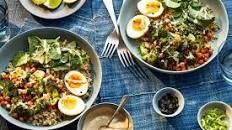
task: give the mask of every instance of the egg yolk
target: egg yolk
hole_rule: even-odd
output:
[[[78,88],[83,84],[79,83],[74,83],[73,80],[81,80],[79,81],[83,80],[81,75],[77,74],[74,74],[70,76],[68,81],[69,87],[74,88]]]
[[[147,3],[146,5],[146,9],[147,13],[146,11],[147,14],[158,12],[160,9],[160,3],[158,2],[149,2],[151,3]]]
[[[134,19],[132,24],[132,28],[137,31],[142,31],[145,27],[145,26],[142,19]]]
[[[65,107],[66,108],[70,110],[74,109],[77,105],[77,100],[73,99],[75,98],[68,97],[64,99],[63,100],[63,104]]]

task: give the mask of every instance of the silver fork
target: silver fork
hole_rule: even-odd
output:
[[[105,44],[104,48],[103,49],[103,53],[102,51],[101,57],[111,58],[113,54],[117,48],[119,43],[119,35],[118,37],[119,31],[118,26],[115,14],[112,0],[103,0],[103,2],[105,5],[110,16],[113,23],[115,29],[113,30],[107,38]]]
[[[145,72],[145,71],[137,62],[136,64],[130,52],[123,42],[121,38],[120,39],[120,43],[117,49],[117,53],[120,60],[124,67],[126,68],[138,78],[140,79],[140,78],[144,80],[148,80],[151,79]]]

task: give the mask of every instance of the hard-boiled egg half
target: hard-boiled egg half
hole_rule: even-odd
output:
[[[129,22],[127,26],[127,35],[131,38],[136,39],[141,37],[149,30],[150,22],[149,18],[143,15],[138,15],[134,17],[129,21]]]
[[[82,112],[83,112],[86,106],[83,100],[79,97],[72,95],[65,95],[67,96],[63,96],[59,101],[58,104],[58,108],[60,111],[61,112],[66,115],[70,116],[74,116],[81,113]]]
[[[141,1],[137,3],[137,7],[141,14],[142,13],[144,15],[145,15],[152,18],[158,17],[163,13],[164,9],[161,2],[160,2],[156,0],[141,0]]]
[[[88,84],[86,77],[83,74],[78,71],[71,71],[67,73],[64,79],[65,84],[68,90],[73,94],[78,96],[82,96],[86,94],[88,90],[89,86],[89,82]]]

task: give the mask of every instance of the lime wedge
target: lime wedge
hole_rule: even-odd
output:
[[[45,3],[47,1],[45,0],[32,0],[32,2],[36,5],[40,5]]]
[[[175,2],[171,0],[164,0],[165,3],[167,7],[172,8],[179,8],[181,5],[181,3]]]
[[[62,3],[62,0],[47,0],[43,5],[50,9],[55,9],[59,7]]]
[[[64,3],[69,4],[75,3],[77,0],[63,0]]]

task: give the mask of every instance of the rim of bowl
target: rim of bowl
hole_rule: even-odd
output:
[[[75,33],[65,29],[56,27],[42,27],[40,28],[34,28],[21,33],[17,35],[12,38],[7,42],[0,48],[0,52],[3,48],[10,46],[9,45],[8,43],[17,38],[25,34],[32,32],[36,30],[42,30],[46,29],[57,30],[67,32],[72,34],[76,37],[77,37],[91,48],[91,50],[96,57],[97,61],[96,62],[98,63],[99,67],[99,89],[95,91],[98,93],[96,95],[92,95],[92,99],[95,99],[93,100],[89,100],[90,104],[92,104],[94,103],[99,93],[101,88],[102,78],[102,68],[100,60],[98,55],[96,51],[93,47],[89,42],[79,35]],[[23,122],[21,123],[26,124],[22,126],[16,123],[15,123],[9,119],[4,116],[2,116],[3,118],[12,124],[17,126],[21,128],[28,129],[32,129],[32,130],[36,129],[45,130],[51,129],[49,130],[61,128],[68,125],[81,118],[83,114],[91,108],[91,105],[87,107],[86,107],[84,111],[80,114],[75,116],[75,117],[70,120],[66,121],[61,124],[62,122],[59,123],[56,125],[46,126],[41,126],[41,129],[40,126],[34,126]],[[57,126],[58,124],[60,125],[58,126]]]
[[[183,94],[177,89],[170,87],[167,87],[163,88],[157,91],[153,98],[152,104],[153,108],[156,112],[157,113],[162,116],[165,117],[173,117],[178,115],[183,111],[185,104],[185,100]],[[180,97],[183,102],[181,102],[180,106],[178,108],[174,113],[169,115],[165,114],[164,114],[160,111],[158,106],[156,102],[157,97],[158,99],[157,95],[166,90],[170,90],[175,93],[179,95],[178,97]]]
[[[211,101],[207,103],[200,107],[200,109],[198,111],[197,116],[197,120],[199,125],[202,130],[204,130],[200,121],[201,116],[201,112],[205,109],[206,109],[206,106],[213,104],[219,104],[225,107],[226,108],[228,108],[232,113],[232,107],[228,104],[222,101]],[[232,127],[231,125],[230,127]]]
[[[94,105],[87,110],[80,118],[77,124],[77,130],[81,130],[81,127],[83,124],[87,115],[85,115],[92,111],[92,109],[106,105],[111,105],[117,107],[118,107],[118,104],[109,102],[101,102],[103,103],[99,103]],[[131,121],[132,125],[132,130],[134,129],[133,120],[133,119],[129,112],[123,107],[122,109],[125,113],[128,119]]]
[[[139,57],[136,53],[132,52],[129,48],[129,46],[127,42],[124,42],[126,46],[135,58],[146,66],[152,69],[162,73],[171,74],[184,74],[192,72],[204,67],[208,64],[218,55],[218,51],[216,51],[214,56],[211,56],[209,60],[205,62],[201,65],[195,68],[183,71],[175,71],[162,69],[154,66],[146,62],[140,58]],[[224,40],[220,45],[224,46],[225,43],[227,39],[229,31],[229,18],[226,8],[224,4],[221,0],[218,0],[220,4],[222,7],[224,13],[226,17],[225,21],[226,21],[227,25],[226,23],[226,31],[225,29],[226,34],[225,34],[226,36]],[[122,12],[123,8],[124,7],[126,2],[123,2],[122,6],[120,10],[119,21],[118,19],[119,23],[119,30],[121,25],[120,22],[122,18],[122,15],[120,15],[124,12]],[[122,41],[126,41],[125,38],[126,37],[123,37],[122,33],[120,33],[121,37],[124,40]]]
[[[68,13],[60,17],[55,17],[49,18],[45,16],[37,14],[38,13],[31,12],[31,10],[26,7],[28,6],[24,6],[26,5],[22,3],[22,0],[19,0],[20,3],[24,8],[25,9],[31,14],[37,17],[49,20],[52,20],[64,18],[69,16],[73,14],[77,11],[85,4],[86,0],[82,0],[75,6],[77,6],[75,10],[70,11],[70,13]],[[49,10],[48,8],[47,10]]]

